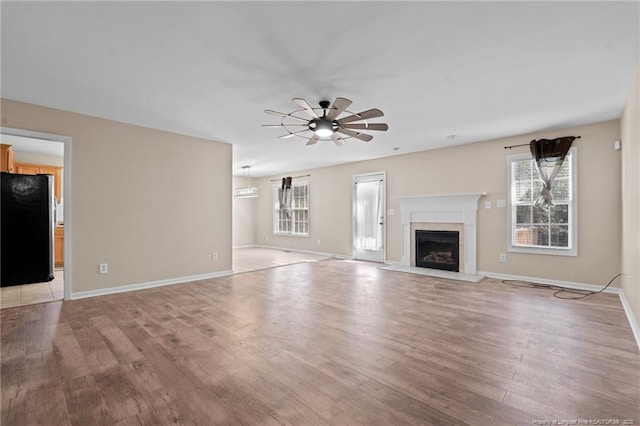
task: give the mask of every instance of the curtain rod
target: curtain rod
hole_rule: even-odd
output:
[[[306,175],[304,175],[292,177],[292,179],[296,179],[304,177],[309,177],[312,175],[308,174]],[[281,181],[281,179],[271,179],[271,182]]]
[[[511,149],[515,147],[528,146],[531,144],[529,143],[524,143],[526,144],[522,144],[507,146],[505,146],[504,149]],[[576,136],[575,139],[581,138],[581,136]]]

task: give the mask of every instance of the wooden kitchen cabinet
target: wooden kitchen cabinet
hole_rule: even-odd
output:
[[[62,171],[62,167],[45,165],[36,164],[20,163],[16,163],[15,168],[17,173],[22,174],[32,175],[39,174],[46,174],[53,175],[53,182],[54,194],[58,203],[61,199],[61,187]]]
[[[59,226],[55,228],[55,233],[54,256],[54,263],[56,267],[62,267],[64,263],[64,227]]]
[[[41,171],[43,166],[22,163],[18,163],[16,167],[17,171],[17,173],[22,174],[33,175],[38,174],[43,172]]]
[[[5,172],[12,173],[16,173],[15,166],[15,160],[13,152],[13,149],[11,145],[4,144],[0,144],[1,155],[0,166],[0,171]]]

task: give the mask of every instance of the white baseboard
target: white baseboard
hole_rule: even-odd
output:
[[[478,274],[486,275],[487,277],[506,280],[518,280],[560,286],[578,290],[597,291],[601,290],[604,285],[601,286],[581,283],[545,279],[534,277],[519,276],[504,274],[489,272],[482,272],[478,271]],[[622,289],[618,287],[612,287],[610,286],[602,292],[609,293],[618,294],[634,336],[639,349],[640,351],[640,327]]]
[[[632,330],[634,336],[639,349],[640,351],[640,327],[636,318],[625,296],[624,291],[620,291],[619,295],[621,302],[626,314]]]
[[[232,271],[229,270],[212,273],[181,277],[155,281],[150,282],[146,282],[108,288],[84,291],[76,292],[71,293],[71,300],[112,294],[139,290],[182,283],[194,281],[221,277],[231,275]]]
[[[253,247],[278,250],[310,254],[335,258],[343,260],[351,260],[354,258],[351,256],[349,256],[338,254],[324,252],[320,252],[290,248],[277,246],[259,245],[255,245],[251,247]]]
[[[477,275],[486,275],[487,277],[505,280],[518,280],[550,285],[556,285],[578,290],[595,291],[601,290],[604,286],[565,281],[545,279],[536,277],[520,276],[490,272],[478,271]],[[603,292],[618,294],[620,293],[620,287],[609,287]]]

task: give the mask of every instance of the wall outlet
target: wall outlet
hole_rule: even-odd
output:
[[[320,239],[317,240],[317,245],[320,245],[321,243]]]
[[[388,209],[387,211],[387,215],[390,216],[396,215],[395,214],[395,209]]]
[[[507,255],[505,253],[501,253],[499,257],[500,262],[507,262]]]
[[[491,209],[491,201],[485,201],[485,209]]]
[[[506,206],[506,200],[497,200],[497,202],[496,204],[498,208],[505,208]]]
[[[100,274],[104,274],[108,273],[108,264],[106,263],[101,263],[103,264],[99,264],[99,272]]]
[[[214,262],[218,260],[218,253],[216,252],[212,252],[211,255],[211,261],[215,261]]]

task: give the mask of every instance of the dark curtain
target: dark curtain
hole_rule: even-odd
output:
[[[280,193],[279,208],[284,213],[287,218],[291,217],[292,188],[292,177],[282,177],[282,185]]]
[[[559,171],[570,148],[572,143],[577,137],[573,136],[568,136],[554,139],[546,139],[532,140],[530,143],[530,149],[534,159],[539,176],[543,183],[543,187],[539,196],[535,202],[535,206],[546,207],[553,205],[551,190],[552,185]]]

